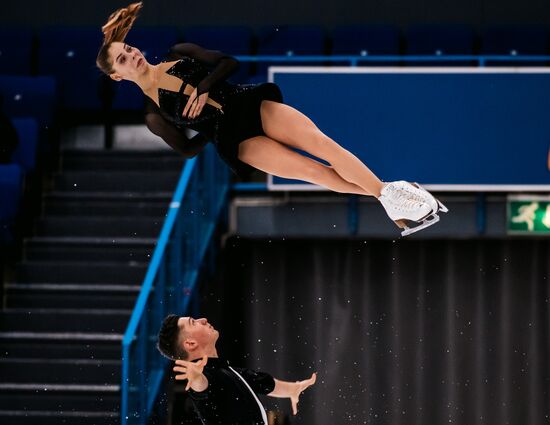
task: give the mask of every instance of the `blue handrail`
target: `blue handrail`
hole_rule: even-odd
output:
[[[167,215],[138,297],[122,341],[121,424],[126,425],[136,424],[145,425],[156,400],[166,367],[166,362],[157,350],[155,345],[157,332],[164,315],[169,313],[182,314],[186,311],[192,294],[198,279],[203,258],[212,239],[218,218],[225,204],[229,187],[229,172],[217,156],[213,147],[209,144],[199,157],[188,160],[185,165],[169,207]]]

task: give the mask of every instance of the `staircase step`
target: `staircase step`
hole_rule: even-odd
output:
[[[58,412],[52,411],[38,411],[20,410],[16,411],[10,410],[0,410],[0,422],[4,425],[57,425],[61,424],[68,425],[120,425],[120,414],[113,412],[98,412],[68,411],[62,411]]]
[[[130,201],[113,203],[114,202],[100,202],[96,201],[88,202],[76,201],[72,202],[45,202],[43,209],[43,214],[47,216],[55,215],[58,216],[92,215],[113,216],[135,216],[139,217],[144,216],[165,216],[170,202],[154,203],[142,203]]]
[[[0,331],[0,341],[31,341],[28,343],[32,343],[35,341],[45,341],[45,343],[61,343],[66,342],[82,344],[98,344],[116,342],[121,343],[123,335],[110,332],[108,333],[102,333],[82,332],[78,331],[74,332],[40,332],[26,331],[20,332]]]
[[[137,295],[105,294],[97,294],[92,292],[87,294],[80,292],[64,293],[60,291],[52,291],[37,293],[35,290],[23,289],[20,286],[12,287],[7,288],[6,297],[6,305],[8,308],[41,309],[56,309],[79,308],[89,309],[99,307],[109,309],[127,309],[131,310],[134,306]]]
[[[88,236],[103,237],[107,236],[116,237],[125,237],[156,238],[159,233],[165,217],[158,217],[153,219],[141,217],[91,217],[46,217],[39,220],[37,224],[37,231],[39,235],[46,236]]]
[[[92,171],[88,172],[84,171],[71,171],[55,176],[55,186],[56,190],[70,190],[76,193],[84,191],[157,191],[155,190],[169,191],[174,190],[177,182],[180,176],[180,172],[152,172],[146,173],[142,171]]]
[[[104,359],[119,360],[121,357],[121,344],[122,335],[121,333],[116,340],[117,335],[111,334],[105,334],[104,336],[112,339],[101,340],[99,335],[89,334],[87,339],[77,339],[76,335],[68,333],[62,334],[7,332],[0,334],[0,356],[6,358],[49,358],[53,359],[66,358],[93,359]],[[76,337],[73,339],[68,339],[72,336]]]
[[[13,389],[9,392],[4,392],[0,391],[0,411],[7,410],[15,411],[20,410],[33,411],[60,412],[65,411],[70,412],[81,411],[98,412],[96,411],[114,412],[118,412],[120,407],[120,403],[118,394],[111,392],[106,392],[92,391],[83,393],[79,393],[67,391],[52,391],[48,386],[42,385],[26,391]]]
[[[126,328],[131,312],[130,310],[98,309],[91,310],[81,309],[59,309],[55,310],[49,309],[4,309],[0,314],[0,329],[4,332],[32,332],[37,333],[44,332],[59,333],[72,332],[106,334],[104,333],[122,334]]]
[[[39,383],[62,384],[77,384],[114,385],[119,384],[121,373],[121,360],[109,360],[71,359],[64,358],[60,359],[10,359],[0,358],[0,375],[5,383],[11,382],[18,383]]]
[[[100,191],[76,192],[72,191],[54,191],[50,192],[43,197],[47,202],[51,201],[60,202],[108,202],[112,203],[132,201],[142,203],[168,202],[172,199],[173,191],[156,191],[150,192],[142,191],[138,192],[126,191],[121,192],[105,191]]]
[[[25,241],[25,255],[27,259],[41,261],[87,261],[92,262],[96,261],[127,262],[135,261],[144,263],[149,261],[153,252],[156,240],[153,238],[104,238],[82,237],[35,237]]]
[[[163,158],[182,158],[179,154],[172,150],[166,149],[149,149],[145,150],[141,149],[108,149],[103,150],[79,148],[65,148],[61,151],[63,160],[75,158],[89,158],[96,162],[100,162],[110,158],[125,158],[129,160],[140,158],[148,158],[152,160],[157,160]]]
[[[25,255],[28,260],[47,261],[60,261],[71,262],[69,261],[82,262],[87,261],[91,263],[105,261],[128,262],[146,262],[150,260],[153,252],[153,248],[128,248],[122,249],[115,246],[102,248],[95,246],[82,246],[73,248],[51,246],[49,247],[32,247],[27,249]]]
[[[172,192],[109,192],[55,191],[44,196],[43,207],[44,215],[122,215],[126,216],[131,215],[139,216],[143,215],[152,216],[165,216],[172,197]]]
[[[118,285],[141,285],[143,279],[147,268],[147,264],[141,263],[129,263],[125,264],[115,263],[76,263],[72,262],[60,263],[55,263],[32,261],[26,261],[16,265],[16,270],[17,282],[22,283],[42,282],[47,283],[115,283]]]
[[[31,309],[63,309],[80,308],[91,309],[95,308],[116,309],[133,309],[140,287],[135,285],[60,284],[53,283],[7,283],[5,287],[6,299],[5,303],[8,308]]]
[[[165,170],[180,171],[185,161],[183,157],[170,152],[150,152],[146,154],[142,152],[136,151],[123,152],[121,151],[86,151],[82,152],[74,151],[73,152],[65,151],[62,156],[62,166],[63,170],[81,170],[85,169],[94,170],[135,170],[148,171]]]

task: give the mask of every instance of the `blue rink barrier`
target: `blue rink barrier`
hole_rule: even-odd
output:
[[[404,179],[423,183],[433,190],[481,191],[550,191],[550,173],[548,169],[548,157],[550,142],[550,120],[546,117],[550,106],[550,68],[492,67],[421,67],[271,67],[269,78],[280,86],[286,103],[295,107],[310,117],[324,132],[361,159],[384,180]],[[272,190],[310,190],[319,188],[306,183],[269,176],[268,187]],[[420,57],[409,57],[417,62]],[[498,57],[484,57],[493,60]]]
[[[123,425],[146,424],[156,401],[167,364],[156,347],[157,334],[163,318],[170,313],[182,315],[187,311],[192,294],[195,291],[200,269],[226,199],[229,188],[229,172],[215,153],[213,145],[209,144],[199,156],[186,162],[172,200],[138,297],[122,341],[121,421]]]

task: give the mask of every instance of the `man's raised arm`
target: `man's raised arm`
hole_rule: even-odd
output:
[[[297,405],[299,401],[300,394],[305,390],[316,382],[316,373],[313,373],[310,378],[302,381],[293,382],[283,381],[274,378],[275,386],[272,392],[268,394],[268,396],[280,398],[290,398],[291,403],[292,407],[293,415],[297,415]]]

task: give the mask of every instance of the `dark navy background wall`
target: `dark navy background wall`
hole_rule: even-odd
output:
[[[275,1],[245,0],[226,1],[214,0],[188,1],[155,0],[147,2],[140,23],[148,25],[236,24],[254,26],[268,24],[318,24],[326,26],[351,23],[388,23],[404,27],[410,24],[427,23],[463,23],[479,27],[491,24],[541,24],[550,25],[550,2],[546,0],[406,0],[279,0]],[[12,24],[37,26],[66,24],[91,25],[100,23],[116,8],[126,5],[130,1],[109,1],[105,0],[83,1],[51,0],[47,1],[30,0],[18,2],[3,0],[0,16],[0,25]]]
[[[282,379],[302,379],[317,371],[318,382],[300,398],[298,417],[291,419],[294,425],[424,425],[547,424],[550,413],[549,394],[550,342],[548,336],[550,321],[549,297],[550,245],[548,240],[517,240],[423,241],[404,239],[395,241],[355,240],[252,240],[240,237],[229,239],[226,245],[226,267],[219,290],[225,293],[205,299],[206,317],[221,330],[221,350],[232,362],[267,371]],[[290,411],[288,400],[264,398],[267,407]],[[224,312],[223,320],[218,319],[221,308]]]

